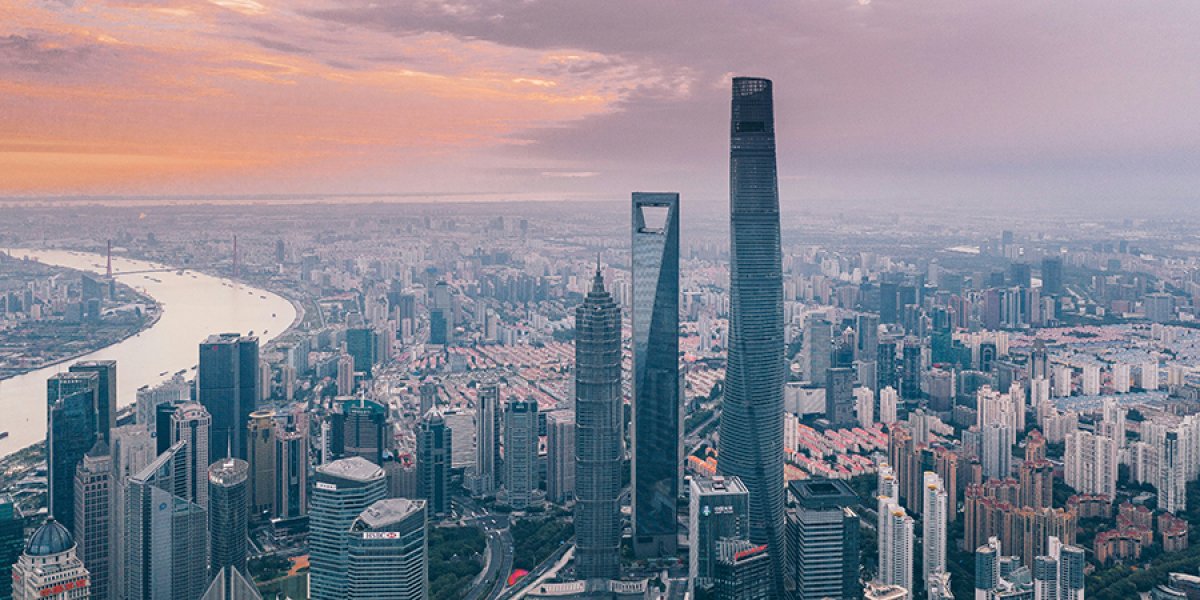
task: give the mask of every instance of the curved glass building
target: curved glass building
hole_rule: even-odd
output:
[[[768,544],[775,596],[783,597],[784,521],[783,430],[783,391],[786,380],[783,320],[780,225],[771,80],[756,78],[734,78],[732,93],[730,170],[731,268],[729,346],[719,444],[718,469],[723,475],[740,477],[750,494],[750,536],[753,543]]]

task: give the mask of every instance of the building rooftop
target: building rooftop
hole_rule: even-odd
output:
[[[357,521],[371,529],[382,529],[400,522],[417,512],[424,510],[426,505],[425,500],[415,500],[403,498],[391,498],[375,502],[360,514]]]
[[[717,476],[711,477],[697,477],[693,479],[693,483],[699,490],[703,494],[709,495],[714,494],[747,494],[748,491],[741,479],[735,476],[731,477]]]
[[[858,505],[860,502],[858,497],[845,481],[832,479],[814,478],[813,479],[795,480],[789,482],[789,489],[791,494],[802,507],[815,510],[830,509],[838,509]]]
[[[72,535],[65,526],[50,517],[42,526],[38,528],[30,538],[25,548],[25,554],[29,556],[48,556],[65,552],[71,549],[76,545]]]
[[[361,457],[356,456],[348,458],[337,460],[317,468],[317,475],[364,483],[385,477],[381,467]]]

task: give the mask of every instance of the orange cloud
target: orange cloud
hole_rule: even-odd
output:
[[[376,172],[389,165],[415,176],[432,161],[448,161],[461,153],[516,143],[514,132],[565,123],[608,111],[644,76],[635,69],[616,66],[574,75],[567,69],[548,74],[547,66],[586,60],[600,65],[608,59],[586,51],[546,52],[429,33],[401,36],[315,21],[298,11],[253,0],[112,1],[70,5],[17,0],[14,17],[0,22],[0,150],[0,194],[144,193],[167,189],[182,192],[220,190],[242,185],[245,192],[301,172],[324,185],[349,171]]]

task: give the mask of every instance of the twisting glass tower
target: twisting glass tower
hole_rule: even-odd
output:
[[[633,536],[635,552],[640,556],[672,556],[676,552],[677,527],[676,504],[679,493],[682,445],[679,348],[679,195],[675,193],[634,193],[632,198],[633,344],[633,385],[632,420]]]
[[[729,346],[719,444],[718,469],[722,474],[740,477],[750,494],[750,536],[753,543],[768,544],[776,597],[783,596],[784,526],[783,429],[783,390],[786,379],[784,349],[779,204],[778,200],[772,90],[771,80],[754,78],[734,78],[732,96],[730,172],[731,266]]]
[[[609,579],[618,577],[621,534],[620,496],[623,447],[623,416],[621,378],[621,317],[619,308],[604,287],[598,267],[593,287],[576,313],[575,371],[576,383],[576,503],[575,507],[576,571],[580,579]]]

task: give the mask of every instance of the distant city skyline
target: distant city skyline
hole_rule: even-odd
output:
[[[1134,4],[896,2],[861,0],[750,3],[734,5],[524,3],[483,0],[401,3],[391,6],[306,0],[282,8],[253,0],[173,0],[168,3],[40,3],[18,0],[0,26],[0,80],[4,81],[6,121],[0,127],[0,196],[364,193],[456,194],[468,199],[620,199],[632,189],[678,189],[697,210],[722,202],[724,93],[732,73],[774,78],[780,85],[781,195],[784,201],[871,201],[887,207],[943,202],[1024,206],[1166,202],[1190,199],[1200,178],[1193,166],[1200,151],[1200,129],[1189,116],[1200,95],[1193,83],[1200,9],[1189,3],[1165,2],[1151,11]]]

